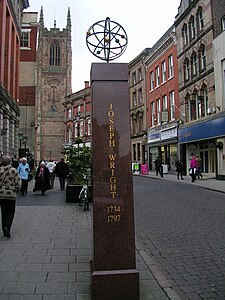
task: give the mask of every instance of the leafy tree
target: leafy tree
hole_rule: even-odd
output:
[[[74,145],[65,146],[67,147],[63,150],[63,154],[65,154],[70,170],[71,176],[73,180],[74,183],[79,184],[83,184],[85,180],[85,178],[90,179],[91,167],[91,150],[89,146],[84,145],[81,138],[77,138]]]

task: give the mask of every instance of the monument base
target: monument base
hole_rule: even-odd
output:
[[[123,270],[101,271],[94,271],[91,276],[91,286],[92,300],[100,300],[104,299],[111,300],[123,300],[127,299],[132,300],[139,300],[139,273],[135,268],[130,270]]]

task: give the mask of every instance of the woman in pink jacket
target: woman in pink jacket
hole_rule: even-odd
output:
[[[195,182],[196,178],[197,165],[197,161],[195,156],[192,154],[192,155],[190,163],[190,172],[192,180],[192,182]]]

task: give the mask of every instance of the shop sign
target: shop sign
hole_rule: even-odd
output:
[[[177,128],[178,127],[175,126],[171,127],[167,129],[162,130],[161,133],[161,140],[171,139],[172,138],[176,138],[177,136]]]
[[[148,133],[148,143],[152,143],[155,142],[160,141],[160,132],[158,131],[159,132]]]

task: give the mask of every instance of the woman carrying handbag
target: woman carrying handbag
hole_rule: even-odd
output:
[[[4,235],[8,238],[12,237],[10,232],[14,217],[15,213],[16,202],[17,194],[15,194],[19,191],[20,185],[20,178],[18,173],[16,169],[11,166],[12,160],[10,156],[2,156],[1,158],[1,162],[2,166],[0,168],[0,202],[1,210],[2,224],[2,228]]]

